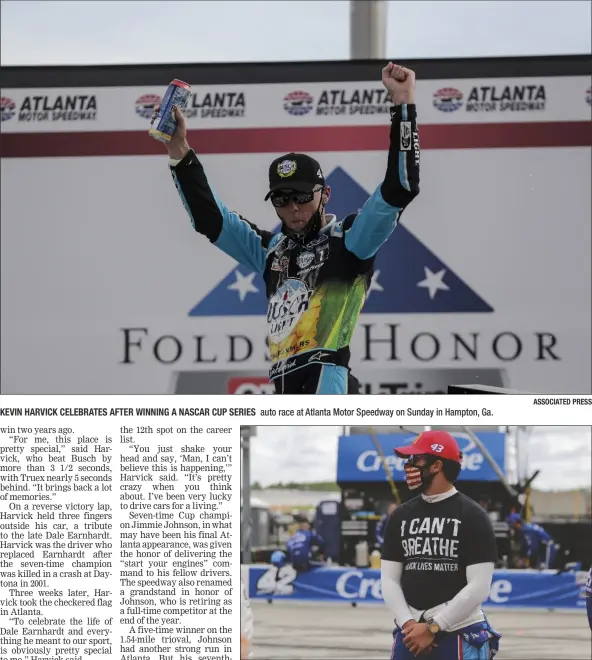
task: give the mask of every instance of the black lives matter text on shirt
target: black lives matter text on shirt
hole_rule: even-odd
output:
[[[421,496],[413,499],[398,507],[387,522],[382,559],[403,563],[402,588],[407,604],[419,610],[425,610],[449,601],[467,584],[466,567],[475,564],[497,561],[496,539],[491,521],[487,513],[476,503],[462,493],[457,493],[441,502],[428,503]]]

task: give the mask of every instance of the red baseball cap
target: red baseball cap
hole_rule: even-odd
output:
[[[439,431],[426,431],[417,436],[411,445],[394,449],[396,455],[402,458],[417,455],[429,454],[440,458],[452,460],[460,463],[462,458],[462,453],[459,449],[457,442],[452,435],[445,431],[437,430]]]

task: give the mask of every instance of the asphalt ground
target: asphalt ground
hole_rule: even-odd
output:
[[[389,660],[392,643],[392,619],[385,605],[360,603],[355,608],[348,603],[322,603],[290,601],[275,601],[271,604],[264,600],[253,599],[251,603],[255,617],[253,660],[338,660]],[[486,609],[491,624],[502,636],[496,660],[592,660],[591,635],[585,611],[578,612]]]

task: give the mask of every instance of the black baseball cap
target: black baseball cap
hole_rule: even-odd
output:
[[[275,159],[271,164],[269,171],[269,181],[270,189],[264,200],[268,200],[271,195],[274,191],[283,189],[290,190],[294,190],[298,192],[309,192],[317,185],[325,186],[325,180],[319,163],[313,158],[305,154],[297,153],[289,153]]]

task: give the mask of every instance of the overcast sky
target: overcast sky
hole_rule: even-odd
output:
[[[3,65],[96,64],[187,62],[277,61],[323,59],[347,59],[349,55],[349,2],[337,0],[328,1],[294,0],[145,2],[72,0],[65,2],[18,0],[3,0],[1,20],[1,56]],[[388,4],[386,56],[390,59],[433,58],[507,55],[579,54],[591,52],[591,4],[589,0],[563,1],[420,1],[391,0]]]
[[[269,427],[259,426],[257,430],[257,435],[252,441],[252,481],[257,481],[263,486],[278,482],[299,481],[306,482],[336,480],[337,438],[344,428],[332,426],[312,427]],[[573,427],[534,427],[528,443],[528,461],[529,475],[538,469],[542,471],[533,484],[539,490],[566,490],[591,486],[592,436],[590,427]]]

